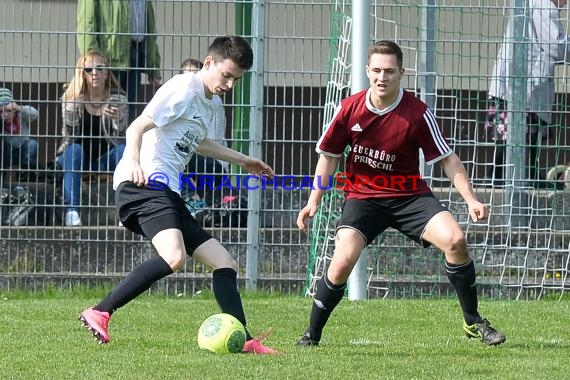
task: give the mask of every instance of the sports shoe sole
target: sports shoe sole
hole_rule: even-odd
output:
[[[297,341],[295,345],[298,347],[315,347],[319,346],[319,341],[313,340],[311,339],[306,336],[301,336]]]
[[[482,340],[477,336],[473,336],[469,334],[464,334],[466,335],[468,339],[474,339],[478,340],[488,346],[494,346],[499,345],[505,342],[507,340],[505,339],[507,338],[492,342],[486,342]]]
[[[483,343],[488,346],[494,346],[499,345],[505,342],[506,341],[506,337],[503,338],[496,341],[487,342],[482,340],[480,336],[472,333],[472,332],[465,330],[464,329],[465,335],[468,339],[475,339]]]
[[[100,344],[104,344],[108,343],[108,340],[105,340],[101,333],[95,328],[90,324],[83,314],[81,314],[79,318],[79,319],[82,324],[82,326],[92,333],[93,336],[95,341],[96,341]]]

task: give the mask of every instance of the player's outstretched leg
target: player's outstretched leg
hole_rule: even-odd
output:
[[[266,336],[257,339],[252,337],[247,328],[247,323],[240,295],[237,286],[237,273],[235,269],[236,264],[227,251],[219,242],[214,239],[210,239],[198,247],[194,252],[194,259],[214,269],[212,279],[212,286],[215,298],[222,312],[227,313],[233,316],[241,322],[246,330],[246,342],[243,349],[243,353],[250,353],[267,355],[278,354],[279,352],[264,345],[262,341]]]
[[[93,307],[84,310],[80,315],[79,319],[83,325],[91,332],[99,343],[108,343],[110,339],[108,332],[108,323],[113,312],[126,304],[148,289],[153,283],[166,276],[173,273],[173,269],[169,265],[161,256],[157,256],[140,264],[115,287],[100,303]]]
[[[278,353],[277,351],[266,346],[261,341],[266,337],[258,338],[253,338],[247,329],[245,315],[242,304],[240,295],[237,288],[237,272],[232,268],[220,268],[213,271],[213,289],[215,297],[222,311],[234,316],[243,324],[246,329],[246,341],[243,350],[244,353],[249,353],[269,355]]]

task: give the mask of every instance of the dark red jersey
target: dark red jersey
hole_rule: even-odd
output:
[[[348,145],[350,150],[346,160],[346,170],[337,176],[337,188],[344,190],[346,199],[385,198],[422,194],[429,191],[427,184],[420,176],[419,165],[420,148],[423,152],[426,163],[431,164],[451,154],[451,149],[443,136],[434,116],[425,103],[408,91],[402,90],[394,104],[383,110],[376,109],[369,100],[369,89],[343,99],[337,110],[331,123],[319,140],[316,149],[318,153],[337,157],[341,157]]]

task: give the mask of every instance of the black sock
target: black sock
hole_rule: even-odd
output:
[[[446,261],[445,268],[448,278],[454,287],[456,291],[462,311],[465,322],[470,325],[480,320],[481,318],[478,312],[478,302],[476,286],[476,282],[475,267],[473,262],[470,258],[467,263],[456,265],[458,264],[451,264]]]
[[[320,341],[322,331],[330,316],[335,307],[339,304],[344,295],[346,284],[335,285],[330,282],[325,274],[317,283],[317,290],[313,300],[312,308],[310,318],[310,324],[307,332],[309,332],[312,340]]]
[[[222,268],[214,270],[212,284],[214,295],[222,312],[232,315],[242,323],[245,329],[246,325],[246,319],[240,295],[237,288],[237,274],[235,270],[231,268]],[[246,338],[248,340],[252,339],[251,335],[246,327]]]
[[[140,264],[115,287],[99,304],[94,307],[96,310],[108,312],[111,314],[117,309],[123,306],[148,289],[154,283],[160,279],[173,273],[172,269],[161,256],[157,256]]]

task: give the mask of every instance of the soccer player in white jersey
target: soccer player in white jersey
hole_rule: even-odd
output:
[[[347,280],[363,249],[388,227],[396,229],[411,239],[426,246],[433,245],[444,252],[446,273],[458,296],[464,319],[463,330],[468,337],[477,339],[488,345],[500,344],[506,340],[505,335],[492,327],[490,323],[479,315],[474,264],[468,253],[466,239],[454,217],[434,196],[419,172],[419,148],[423,151],[427,164],[438,162],[467,204],[470,216],[475,221],[487,218],[489,210],[476,198],[463,165],[447,144],[432,113],[425,104],[411,93],[402,89],[400,82],[404,73],[402,50],[393,41],[378,41],[369,48],[366,72],[371,88],[345,98],[337,109],[331,123],[318,142],[316,149],[320,156],[315,173],[315,183],[307,204],[298,215],[297,224],[300,229],[306,229],[306,219],[315,215],[325,189],[329,187],[329,179],[336,169],[346,147],[351,146],[346,161],[346,169],[338,184],[344,189],[345,201],[340,219],[337,224],[334,254],[326,273],[319,281],[313,301],[309,326],[297,342],[297,346],[315,346],[319,344],[323,329],[329,317],[344,295]]]
[[[207,138],[207,131],[219,107],[222,107],[220,96],[232,89],[236,83],[253,64],[253,52],[247,41],[239,36],[217,37],[209,47],[202,70],[194,74],[178,74],[161,86],[142,113],[126,130],[126,146],[123,156],[114,173],[114,186],[118,216],[125,227],[150,239],[158,255],[138,265],[102,300],[96,305],[83,311],[80,316],[81,321],[101,343],[109,343],[108,325],[110,318],[114,312],[150,288],[153,283],[183,267],[187,255],[213,269],[213,292],[222,312],[231,314],[246,326],[246,320],[237,286],[237,264],[225,248],[199,225],[187,209],[180,195],[180,177],[194,152],[236,164],[253,174],[273,176],[273,169],[258,159],[246,156]],[[247,341],[242,351],[260,354],[273,354],[277,352],[251,336],[246,328]]]

